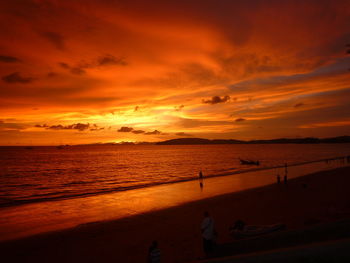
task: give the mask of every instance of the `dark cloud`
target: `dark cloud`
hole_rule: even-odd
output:
[[[213,104],[211,105],[215,104],[227,102],[230,98],[231,97],[227,95],[222,97],[218,96],[213,96],[211,99],[205,100],[203,98],[202,102],[208,104]]]
[[[56,76],[60,75],[54,72],[49,72],[48,74],[47,72],[47,77],[51,78],[54,77],[58,77]]]
[[[184,105],[179,105],[181,106],[177,106],[173,107],[175,108],[175,111],[179,111],[183,109],[184,107]]]
[[[244,118],[238,118],[234,121],[237,122],[242,122],[247,120]]]
[[[132,133],[137,134],[141,134],[146,132],[142,130],[141,130],[133,130]]]
[[[53,44],[56,48],[60,50],[64,50],[65,49],[65,45],[63,36],[58,33],[54,32],[45,32],[41,33],[41,35]]]
[[[97,128],[90,128],[90,131],[100,131],[106,129],[103,127],[99,127],[101,128],[95,127]]]
[[[86,73],[87,72],[83,69],[78,67],[74,67],[70,69],[70,72],[73,74],[78,75],[82,75]]]
[[[2,120],[0,120],[0,130],[3,131],[11,131],[18,130],[16,131],[22,130],[26,128],[23,124],[17,123],[9,123],[5,122]]]
[[[100,66],[117,65],[126,66],[127,64],[124,58],[118,58],[112,55],[107,54],[107,55],[99,57],[97,60],[97,65]]]
[[[137,106],[134,108],[134,112],[138,111],[139,110],[139,106]]]
[[[24,83],[22,84],[30,83],[34,81],[34,78],[29,77],[25,77],[21,76],[19,72],[15,72],[8,75],[2,77],[2,79],[4,82],[11,83]]]
[[[0,62],[11,63],[21,62],[20,61],[18,58],[11,56],[0,55]]]
[[[47,128],[50,127],[46,124],[43,124],[43,125],[38,124],[33,127],[42,128]]]
[[[97,128],[97,125],[90,125],[89,123],[85,124],[81,123],[75,123],[77,124],[65,125],[60,125],[62,124],[48,126],[47,124],[40,125],[38,124],[34,127],[43,128],[54,130],[76,130],[83,131],[88,129],[92,127],[93,128]]]
[[[58,65],[65,69],[70,69],[70,67],[67,63],[61,62],[59,62]]]
[[[146,135],[157,135],[161,134],[161,132],[157,130],[153,130],[155,131],[143,133]]]
[[[121,127],[118,131],[119,132],[129,132],[133,131],[133,128],[129,127],[126,127],[125,126]]]
[[[259,88],[265,88],[267,87],[271,89],[278,88],[284,85],[288,85],[301,83],[306,81],[310,81],[322,78],[337,76],[346,72],[350,61],[350,57],[346,58],[341,58],[337,59],[334,63],[330,64],[317,68],[311,72],[289,75],[277,75],[268,77],[251,79],[240,82],[229,86],[230,90],[241,91],[250,91]]]
[[[69,70],[70,73],[77,75],[82,75],[86,73],[87,72],[83,69],[86,68],[88,67],[85,65],[83,65],[79,67],[80,66],[75,66],[73,67],[68,64],[63,62],[59,62],[58,65],[64,69]]]
[[[303,106],[306,104],[302,103],[298,103],[294,105],[294,108],[298,108]]]
[[[177,132],[179,133],[175,133],[175,135],[180,136],[192,136],[190,134],[182,132]]]

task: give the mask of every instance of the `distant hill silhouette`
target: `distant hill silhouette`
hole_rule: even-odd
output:
[[[196,145],[219,144],[304,144],[327,143],[350,143],[350,136],[339,136],[341,137],[326,138],[322,139],[318,138],[297,138],[293,139],[283,138],[267,140],[254,140],[246,141],[229,139],[229,140],[220,139],[216,139],[212,140],[200,138],[181,138],[163,141],[155,144],[160,145]]]

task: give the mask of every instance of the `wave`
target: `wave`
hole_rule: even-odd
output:
[[[94,189],[93,191],[81,193],[72,192],[72,190],[51,192],[52,193],[37,194],[29,196],[25,198],[10,199],[10,198],[0,196],[0,208],[4,207],[8,207],[34,203],[54,201],[92,196],[130,190],[138,189],[160,185],[171,184],[196,180],[198,180],[197,175],[192,177],[181,178],[177,177],[179,180],[160,181],[156,182],[142,183],[136,185],[126,186],[122,186],[120,183],[118,187],[110,188],[106,188]],[[227,169],[223,173],[218,173],[205,176],[205,178],[209,178],[233,175],[235,175],[257,171],[268,170],[279,168],[283,168],[285,165],[277,165],[275,166],[263,167],[251,168],[239,170],[235,169],[237,168]],[[330,161],[342,159],[347,158],[343,156],[341,157],[336,157],[332,158],[301,162],[296,163],[288,164],[288,166],[296,166],[320,162]],[[80,184],[89,184],[89,181],[74,181],[69,183],[63,184],[66,186]],[[136,182],[138,181],[129,180],[122,183],[129,182]],[[48,188],[43,187],[44,190]],[[22,184],[25,185],[31,185],[29,184]]]

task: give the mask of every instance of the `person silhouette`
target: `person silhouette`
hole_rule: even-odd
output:
[[[160,263],[161,257],[161,252],[159,248],[158,247],[158,243],[155,239],[155,241],[153,241],[149,249],[148,254],[148,263]]]
[[[205,211],[204,214],[204,218],[201,224],[201,229],[203,244],[203,249],[207,257],[208,257],[213,253],[215,242],[215,229],[214,220],[212,219],[207,211]]]
[[[201,170],[200,169],[199,175],[199,179],[202,180],[203,178],[203,174]]]
[[[277,184],[280,184],[281,179],[279,174],[277,174]]]

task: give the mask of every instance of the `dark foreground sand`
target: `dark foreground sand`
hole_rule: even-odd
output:
[[[152,240],[158,240],[162,254],[162,262],[188,262],[203,256],[201,245],[200,225],[202,218],[203,211],[208,210],[214,218],[219,235],[218,243],[225,243],[233,241],[228,232],[229,227],[236,219],[241,219],[250,224],[267,224],[282,223],[286,224],[288,229],[301,229],[350,217],[350,166],[329,171],[321,172],[288,181],[288,186],[277,184],[236,193],[229,194],[199,201],[168,209],[114,221],[91,224],[64,231],[35,236],[19,240],[0,243],[0,262],[142,262],[146,262],[147,250]]]

